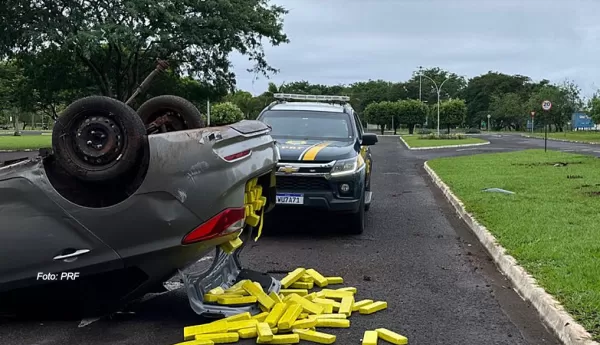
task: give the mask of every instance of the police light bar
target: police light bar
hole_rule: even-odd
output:
[[[277,93],[273,95],[275,99],[286,100],[300,100],[311,101],[334,102],[349,102],[351,97],[347,96],[327,95],[315,95],[295,94],[281,93]]]

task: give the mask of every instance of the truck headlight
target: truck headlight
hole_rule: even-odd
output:
[[[336,162],[331,171],[331,176],[339,176],[350,175],[354,173],[364,166],[364,159],[359,154],[355,157],[350,159],[340,160]]]

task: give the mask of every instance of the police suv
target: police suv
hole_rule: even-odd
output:
[[[278,143],[281,158],[277,168],[277,207],[300,207],[325,210],[345,218],[349,233],[359,234],[363,232],[365,212],[369,209],[372,199],[371,184],[372,159],[369,146],[374,145],[378,140],[375,134],[365,132],[358,116],[349,104],[350,97],[344,96],[309,95],[289,94],[274,94],[276,101],[267,106],[259,115],[258,120],[264,122],[272,128],[271,135]]]

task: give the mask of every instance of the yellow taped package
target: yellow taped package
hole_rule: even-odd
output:
[[[408,344],[408,339],[405,337],[399,334],[387,329],[383,328],[379,328],[375,330],[378,334],[378,337],[386,341],[395,345],[403,345]]]
[[[322,305],[329,305],[332,307],[332,311],[335,311],[339,310],[340,304],[339,302],[332,300],[324,298],[314,298],[312,302]],[[324,312],[331,313],[331,311],[327,312],[327,311]]]
[[[196,335],[195,338],[197,340],[210,340],[216,343],[222,343],[235,342],[239,341],[239,335],[236,331],[236,333],[230,332],[232,333],[226,332],[228,333],[218,333],[204,334]]]
[[[232,253],[243,244],[243,241],[238,237],[236,237],[236,238],[225,243],[220,245],[221,251],[222,249],[225,253],[230,254]]]
[[[316,327],[319,328],[319,327],[332,328],[349,328],[350,326],[350,320],[344,319],[317,319],[317,323]]]
[[[296,320],[304,308],[299,304],[290,304],[282,316],[277,323],[277,327],[282,330],[290,329],[292,325]]]
[[[345,291],[353,293],[351,294],[356,294],[357,292],[357,288],[355,287],[345,287],[341,288],[335,290],[337,291]]]
[[[315,270],[313,269],[306,269],[306,274],[310,276],[314,280],[314,284],[322,288],[328,285],[329,284],[328,279]]]
[[[362,314],[368,315],[378,311],[383,310],[387,308],[387,302],[382,301],[378,301],[371,304],[364,306],[359,309],[359,313]]]
[[[271,341],[273,338],[273,333],[270,327],[267,323],[258,323],[256,327],[257,331],[258,340],[261,341]]]
[[[208,291],[208,294],[218,295],[220,294],[224,294],[225,292],[225,290],[221,287],[217,287]]]
[[[277,303],[281,303],[282,301],[282,300],[279,296],[278,294],[273,291],[271,292],[267,295]]]
[[[297,295],[293,294],[290,298],[290,301],[301,305],[304,311],[308,312],[309,313],[319,315],[317,314],[322,314],[324,308],[320,305],[312,302]]]
[[[246,312],[242,313],[230,316],[216,322],[224,321],[231,322],[235,321],[248,320],[252,319],[252,314],[251,316],[250,312]]]
[[[369,299],[365,299],[354,303],[353,307],[353,311],[359,311],[360,308],[367,305],[371,304],[375,301]]]
[[[223,333],[227,332],[227,321],[223,321],[219,320],[221,321],[214,322],[207,324],[191,326],[184,327],[184,340],[190,340],[194,339],[195,335],[201,334],[212,333]]]
[[[313,289],[314,285],[314,283],[312,282],[303,282],[297,281],[290,285],[291,288],[302,289]]]
[[[314,327],[316,327],[317,323],[317,319],[315,315],[310,315],[308,318],[295,321],[292,325],[292,329],[306,329]]]
[[[262,313],[252,316],[252,319],[254,319],[260,322],[264,322],[264,321],[269,314],[269,312],[262,312]]]
[[[210,340],[190,340],[192,341],[187,341],[174,344],[175,345],[212,345],[216,344],[212,341]]]
[[[347,315],[345,314],[319,314],[321,315],[316,315],[316,318],[319,319],[347,319]]]
[[[269,315],[265,318],[265,322],[271,327],[275,327],[280,319],[283,315],[288,306],[287,304],[283,303],[276,303],[269,313]]]
[[[314,284],[314,279],[308,274],[306,273],[298,280],[301,282],[313,282]]]
[[[342,291],[326,289],[323,289],[323,290],[317,293],[317,296],[321,298],[337,299],[340,300],[344,297],[350,296],[354,296],[353,292],[347,291]]]
[[[228,331],[237,331],[241,329],[248,328],[257,327],[255,326],[259,323],[258,321],[254,319],[249,319],[251,320],[244,320],[228,322],[227,325],[228,327]]]
[[[362,345],[377,345],[378,343],[378,334],[376,331],[372,331],[368,330],[369,331],[365,331],[363,337]]]
[[[290,294],[297,294],[300,296],[304,296],[308,295],[308,290],[304,289],[281,289],[279,293],[285,296],[286,296]]]
[[[354,302],[354,297],[352,296],[347,296],[342,298],[338,312],[338,313],[347,315],[348,317],[351,316]]]
[[[257,302],[257,298],[253,296],[233,297],[229,297],[226,295],[219,295],[222,296],[218,298],[217,302],[218,304],[227,305],[249,304],[255,303]]]
[[[263,306],[268,310],[272,309],[276,302],[267,295],[262,289],[262,288],[257,286],[251,282],[245,282],[242,287],[251,295],[257,298],[258,303]]]
[[[272,340],[270,341],[261,341],[257,339],[257,344],[296,344],[300,342],[300,339],[298,334],[286,334],[284,335],[274,335]]]
[[[326,277],[327,281],[328,281],[328,285],[334,285],[343,284],[344,281],[342,277]]]
[[[303,276],[307,269],[303,268],[296,268],[295,270],[289,273],[281,280],[281,283],[284,288],[287,288]]]
[[[311,330],[307,330],[295,329],[293,332],[299,335],[299,338],[302,340],[308,341],[321,344],[333,344],[336,340],[336,335],[324,333]]]
[[[257,338],[257,331],[256,327],[251,327],[253,328],[247,328],[238,330],[238,335],[239,333],[240,338],[245,339]]]

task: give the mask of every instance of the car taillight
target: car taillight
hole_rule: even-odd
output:
[[[223,158],[227,161],[232,161],[243,158],[250,155],[251,154],[251,150],[247,150],[227,156],[226,156]]]
[[[210,239],[228,234],[242,229],[244,225],[245,215],[245,208],[234,208],[226,209],[199,226],[185,236],[182,241],[184,245]]]

